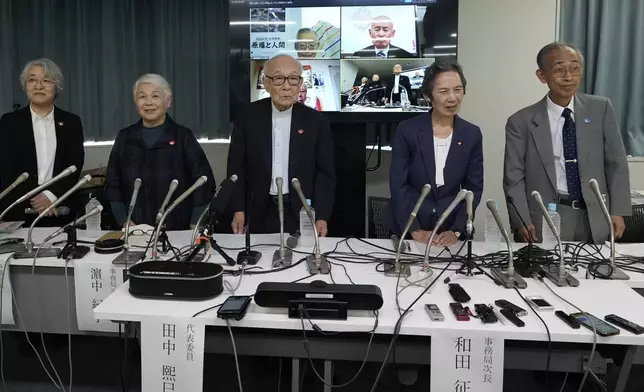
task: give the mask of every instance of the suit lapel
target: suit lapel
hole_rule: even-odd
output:
[[[577,151],[578,167],[581,175],[588,161],[588,157],[590,150],[589,146],[595,145],[595,141],[601,144],[602,140],[597,140],[596,136],[592,133],[592,119],[588,111],[585,100],[576,94],[574,102]]]
[[[295,169],[298,166],[302,151],[306,151],[305,146],[305,139],[309,133],[305,133],[305,127],[300,118],[301,112],[300,104],[296,103],[293,107],[292,111],[289,141],[289,180],[295,176]]]
[[[38,168],[37,157],[34,134],[31,110],[29,106],[22,110],[22,113],[20,119],[20,125],[17,129],[24,129],[25,134],[21,135],[24,142],[24,155],[22,154],[25,166],[29,174],[38,180]]]
[[[418,142],[423,156],[423,160],[425,164],[425,168],[427,172],[427,178],[429,178],[430,184],[435,191],[436,187],[436,180],[435,176],[436,172],[434,147],[433,130],[431,119],[431,112],[422,116],[425,117],[421,127],[418,131]]]
[[[451,168],[459,164],[459,162],[468,162],[467,158],[462,156],[463,146],[464,140],[463,139],[466,134],[463,129],[463,123],[457,115],[455,118],[452,139],[445,164],[444,173],[449,173]],[[446,186],[451,179],[449,175],[444,175],[444,180]]]
[[[272,102],[270,98],[265,100],[266,104],[264,108],[264,113],[260,118],[261,123],[257,130],[256,135],[261,146],[262,156],[264,163],[262,166],[265,167],[269,174],[272,175],[272,169],[273,131],[273,127]]]
[[[546,98],[545,98],[537,105],[537,109],[532,119],[536,127],[531,129],[532,136],[535,142],[541,160],[551,184],[556,192],[556,179],[554,161],[554,156],[551,133],[550,126],[548,118]]]
[[[64,123],[66,119],[58,107],[54,107],[54,124],[57,142],[54,163],[53,174],[58,173],[64,169],[60,166],[64,163],[62,163],[63,153],[59,154],[58,152],[63,150],[63,146],[65,145],[65,128],[68,124]],[[82,170],[82,167],[77,169]]]

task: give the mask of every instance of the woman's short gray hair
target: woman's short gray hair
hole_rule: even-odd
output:
[[[28,62],[24,67],[20,76],[20,81],[22,86],[26,91],[26,86],[30,69],[35,66],[39,66],[43,67],[45,75],[53,80],[56,86],[56,90],[57,94],[62,93],[64,86],[64,80],[63,75],[61,70],[57,64],[51,60],[46,58],[41,58]]]
[[[167,97],[168,98],[172,97],[172,91],[170,85],[166,79],[162,76],[157,74],[149,73],[142,76],[134,83],[133,89],[133,93],[136,97],[136,92],[140,84],[147,83],[151,84],[156,87],[163,89]]]

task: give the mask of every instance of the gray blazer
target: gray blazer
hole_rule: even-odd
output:
[[[584,94],[576,94],[575,99],[575,116],[579,169],[582,183],[582,193],[587,206],[593,241],[601,244],[609,238],[609,228],[594,194],[588,184],[589,179],[597,179],[601,192],[605,194],[607,206],[612,216],[630,216],[632,211],[630,196],[629,171],[625,150],[613,108],[608,98]],[[534,224],[537,230],[537,237],[541,239],[542,216],[539,208],[531,195],[534,190],[539,191],[546,205],[558,201],[552,140],[547,110],[547,101],[545,96],[542,100],[513,114],[507,121],[504,166],[504,190],[506,197],[512,197],[519,212],[527,224]],[[522,226],[521,222],[513,208],[508,206],[511,227],[514,231]]]

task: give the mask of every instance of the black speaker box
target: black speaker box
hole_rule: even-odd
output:
[[[136,297],[155,299],[189,300],[196,301],[210,299],[220,294],[223,290],[223,267],[213,263],[191,262],[155,261],[139,262],[129,269],[129,292]]]

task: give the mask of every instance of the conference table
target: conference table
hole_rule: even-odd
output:
[[[141,323],[142,358],[148,358],[145,326],[168,320],[204,326],[203,351],[211,353],[232,353],[231,339],[225,321],[216,317],[216,307],[231,294],[226,290],[215,298],[203,301],[156,300],[135,298],[128,291],[129,283],[123,281],[122,267],[110,266],[115,255],[96,254],[93,250],[85,258],[68,262],[53,258],[16,260],[0,254],[2,266],[9,260],[11,284],[17,307],[21,310],[22,320],[2,328],[56,333],[95,334],[115,334],[120,323]],[[551,356],[550,371],[582,373],[593,342],[593,333],[583,328],[575,330],[568,327],[551,312],[539,312],[549,329],[553,349],[547,349],[548,336],[541,321],[516,292],[496,285],[484,275],[468,276],[454,274],[452,265],[413,307],[413,311],[403,320],[395,346],[395,362],[401,364],[438,365],[431,350],[433,339],[455,333],[471,336],[496,336],[504,340],[504,369],[545,370],[548,351]],[[288,318],[286,309],[261,308],[252,302],[243,320],[230,322],[238,355],[269,356],[292,359],[292,391],[299,390],[300,360],[323,360],[322,376],[327,383],[333,382],[333,361],[363,361],[376,318],[369,312],[350,311],[346,320],[305,320]],[[251,271],[270,271],[273,252],[278,249],[279,235],[252,235],[253,249],[264,253],[256,268],[240,275],[240,266],[230,267],[218,253],[211,253],[208,262],[223,264],[225,270],[238,272],[223,278],[236,288],[235,295],[253,295],[261,282],[323,281],[328,283],[377,285],[382,292],[384,303],[377,316],[377,326],[366,361],[383,363],[400,314],[395,301],[397,279],[376,271],[376,264],[356,257],[354,262],[333,260],[331,274],[311,276],[303,262],[283,271],[260,274],[247,273]],[[600,318],[612,312],[644,326],[644,313],[633,310],[644,308],[644,299],[632,289],[644,289],[644,273],[628,272],[630,279],[625,281],[587,279],[582,268],[575,275],[581,282],[579,287],[560,287],[527,278],[528,287],[519,291],[524,295],[542,296],[556,308],[571,313],[575,310],[556,297],[546,285],[573,304]],[[519,328],[508,322],[485,324],[475,319],[468,322],[457,322],[449,310],[449,303],[453,301],[444,282],[447,277],[454,283],[459,283],[472,297],[471,306],[476,303],[493,304],[495,300],[506,299],[528,310],[528,315],[522,318],[526,327]],[[624,391],[633,362],[641,362],[638,346],[644,346],[644,335],[637,336],[623,330],[620,335],[596,339],[601,347],[617,346],[622,367],[614,391]],[[386,259],[393,258],[391,240],[323,238],[320,245],[323,252],[331,251],[373,255]],[[118,277],[118,284],[113,286],[99,299],[88,298],[81,290],[94,289],[92,279],[100,266],[104,272],[103,286]],[[217,234],[216,240],[233,257],[244,245],[244,236]],[[406,308],[424,291],[422,287],[410,286],[399,294],[400,308]],[[503,250],[504,245],[473,242],[473,254],[482,255]],[[428,303],[437,303],[445,316],[444,322],[431,321],[422,307]],[[191,232],[168,232],[171,243],[177,247],[190,243]],[[620,254],[644,255],[644,246],[638,244],[620,245],[616,248]],[[595,373],[604,373],[606,364],[611,360],[596,353],[591,367]],[[143,391],[147,391],[155,381],[143,365]],[[52,229],[38,229],[33,233],[36,244],[50,233]],[[432,263],[435,278],[448,265],[444,263]],[[295,248],[294,263],[312,250]],[[422,254],[424,249],[412,241],[410,253]],[[98,234],[91,236],[79,230],[79,239],[95,239]],[[101,328],[93,328],[86,320],[92,316]],[[303,344],[303,326],[306,330],[308,351]],[[312,323],[327,334],[314,333]],[[26,232],[21,229],[12,236],[24,236]],[[435,257],[441,250],[432,249]],[[517,250],[522,244],[512,244]],[[344,253],[341,258],[352,259]],[[421,266],[412,266],[412,272]]]

